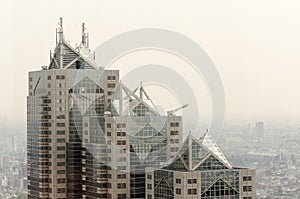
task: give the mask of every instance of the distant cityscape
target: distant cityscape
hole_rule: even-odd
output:
[[[276,198],[280,199],[289,198],[298,198],[300,194],[299,183],[300,185],[300,155],[296,152],[300,151],[300,137],[299,139],[300,128],[296,126],[292,126],[279,128],[264,124],[263,132],[257,132],[255,128],[255,123],[243,124],[234,124],[224,126],[223,132],[218,140],[218,144],[226,155],[229,161],[236,165],[243,167],[256,168],[257,198],[266,198],[271,199]],[[5,129],[1,128],[0,133],[1,138],[0,143],[0,177],[1,181],[0,188],[0,198],[6,199],[15,198],[27,198],[26,160],[26,132],[19,132],[18,135],[11,135],[10,132],[14,132],[14,129]]]

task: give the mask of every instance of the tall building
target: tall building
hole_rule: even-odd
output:
[[[27,100],[27,136],[28,198],[82,198],[83,171],[82,170],[84,148],[82,143],[83,123],[83,115],[103,115],[104,110],[108,108],[108,104],[112,97],[110,93],[113,88],[107,88],[117,84],[118,80],[118,71],[113,70],[106,71],[97,67],[90,53],[88,46],[88,39],[85,30],[84,23],[82,29],[82,41],[78,47],[74,48],[64,40],[62,22],[61,18],[59,30],[57,34],[58,40],[54,52],[51,56],[51,60],[48,66],[39,71],[29,72],[29,88]]]
[[[182,177],[182,183],[187,174],[201,176],[196,180],[204,179],[201,175],[209,176],[214,175],[212,179],[217,180],[224,175],[229,176],[226,182],[218,181],[216,186],[224,186],[229,189],[226,183],[233,187],[230,193],[240,192],[237,186],[240,179],[236,179],[236,175],[241,175],[244,170],[232,168],[227,160],[215,146],[211,146],[207,135],[202,139],[203,148],[200,142],[190,136],[180,149],[182,141],[182,117],[176,115],[174,111],[170,111],[165,114],[160,114],[142,84],[132,91],[119,80],[119,70],[106,70],[96,65],[94,58],[89,48],[88,39],[84,24],[82,24],[82,37],[80,45],[74,48],[64,39],[63,28],[61,19],[57,35],[56,45],[49,64],[38,71],[29,72],[27,107],[27,157],[28,199],[38,198],[61,199],[65,198],[82,199],[111,198],[111,199],[148,198],[180,197],[185,198],[185,191],[178,197],[173,193],[175,189],[167,189],[167,184],[156,184],[155,180],[161,177],[165,180],[171,176],[163,176],[165,170]],[[209,172],[195,169],[205,152],[212,155],[205,159],[206,170],[214,170]],[[148,168],[152,168],[153,176],[149,179],[147,174]],[[156,177],[156,171],[163,171]],[[159,192],[153,190],[157,185]],[[221,175],[215,168],[221,169]],[[191,157],[195,159],[183,159]],[[186,195],[190,195],[188,189]],[[231,185],[231,181],[236,184]]]
[[[160,115],[152,101],[141,84],[133,91],[119,82],[119,70],[104,70],[96,65],[88,47],[88,40],[83,23],[82,32],[82,40],[78,47],[74,48],[64,40],[62,20],[57,34],[58,40],[49,65],[38,71],[29,72],[29,87],[27,101],[27,111],[28,131],[27,135],[28,167],[28,198],[145,198],[145,167],[159,167],[161,163],[175,156],[182,141],[182,118],[174,114]]]
[[[264,122],[262,121],[258,121],[260,122],[256,122],[255,127],[256,136],[259,138],[263,138],[265,136],[264,133],[265,135],[264,128]]]

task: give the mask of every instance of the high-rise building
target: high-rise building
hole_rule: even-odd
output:
[[[88,37],[83,23],[81,44],[74,49],[64,38],[63,29],[61,18],[57,36],[56,47],[50,57],[50,64],[37,71],[29,72],[27,107],[27,157],[28,195],[29,199],[37,198],[64,199],[62,198],[83,199],[109,198],[113,199],[142,198],[164,198],[164,196],[182,198],[191,195],[188,188],[186,193],[183,189],[181,195],[174,195],[177,189],[166,184],[157,184],[155,180],[161,177],[163,182],[175,175],[184,180],[187,176],[197,176],[198,183],[203,179],[208,182],[210,174],[213,180],[218,180],[209,191],[223,185],[226,193],[240,193],[240,187],[245,186],[241,180],[247,170],[233,168],[215,145],[211,146],[210,140],[207,135],[200,141],[189,136],[180,149],[182,141],[182,117],[175,114],[176,109],[165,114],[160,113],[141,83],[134,91],[119,81],[119,70],[106,70],[96,65],[94,58],[89,48]],[[253,175],[249,170],[249,176],[252,191]],[[197,165],[206,171],[196,169]],[[154,191],[154,187],[158,187],[159,192]],[[169,172],[171,176],[163,176]],[[149,167],[153,170],[147,173]],[[152,174],[151,180],[147,177]],[[156,172],[161,172],[157,177]]]
[[[255,127],[255,132],[257,137],[259,138],[263,138],[265,136],[264,133],[265,135],[264,128],[264,122],[262,121],[258,121],[260,122],[256,122]]]
[[[27,98],[28,130],[27,137],[28,165],[28,198],[145,198],[145,167],[159,167],[161,163],[175,156],[182,139],[182,118],[174,114],[160,115],[152,101],[141,84],[134,92],[119,82],[119,70],[107,70],[97,67],[88,47],[88,40],[83,23],[82,32],[82,41],[78,47],[74,48],[64,40],[62,20],[57,34],[58,40],[54,52],[51,56],[50,66],[45,66],[39,71],[29,72],[29,94]]]
[[[40,71],[29,72],[29,88],[27,100],[27,126],[28,130],[27,134],[28,170],[28,198],[82,198],[83,171],[82,170],[84,148],[82,143],[83,115],[103,115],[104,110],[108,108],[108,104],[112,97],[109,92],[112,88],[108,89],[108,85],[116,85],[118,81],[118,71],[113,70],[105,71],[97,67],[90,53],[88,46],[88,40],[83,23],[82,40],[78,47],[74,48],[64,40],[62,20],[57,34],[58,40],[54,52],[51,56],[51,60],[49,66],[42,67]]]

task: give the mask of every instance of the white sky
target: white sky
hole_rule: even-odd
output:
[[[55,46],[55,30],[59,17],[63,16],[66,39],[74,45],[80,41],[81,22],[85,22],[90,36],[90,46],[92,50],[112,36],[127,31],[144,27],[169,29],[184,34],[202,46],[214,62],[219,72],[224,84],[226,96],[226,116],[227,120],[241,119],[280,120],[299,122],[300,114],[300,11],[300,0],[255,0],[243,1],[239,0],[181,1],[148,0],[104,1],[100,0],[90,1],[28,0],[1,1],[0,5],[1,29],[1,67],[2,71],[1,90],[0,116],[25,120],[26,112],[27,78],[28,71],[40,69],[40,65],[48,65],[49,59],[49,50]],[[124,61],[120,60],[119,64],[132,62]],[[209,109],[203,111],[209,113]]]

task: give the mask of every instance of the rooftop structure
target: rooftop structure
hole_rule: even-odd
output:
[[[195,138],[192,134],[189,134],[178,153],[171,163],[160,169],[147,168],[146,177],[146,193],[147,199],[156,198],[167,198],[171,199],[176,198],[203,198],[207,199],[224,198],[248,199],[255,198],[255,171],[250,169],[232,167],[212,138],[207,131],[200,139]]]

